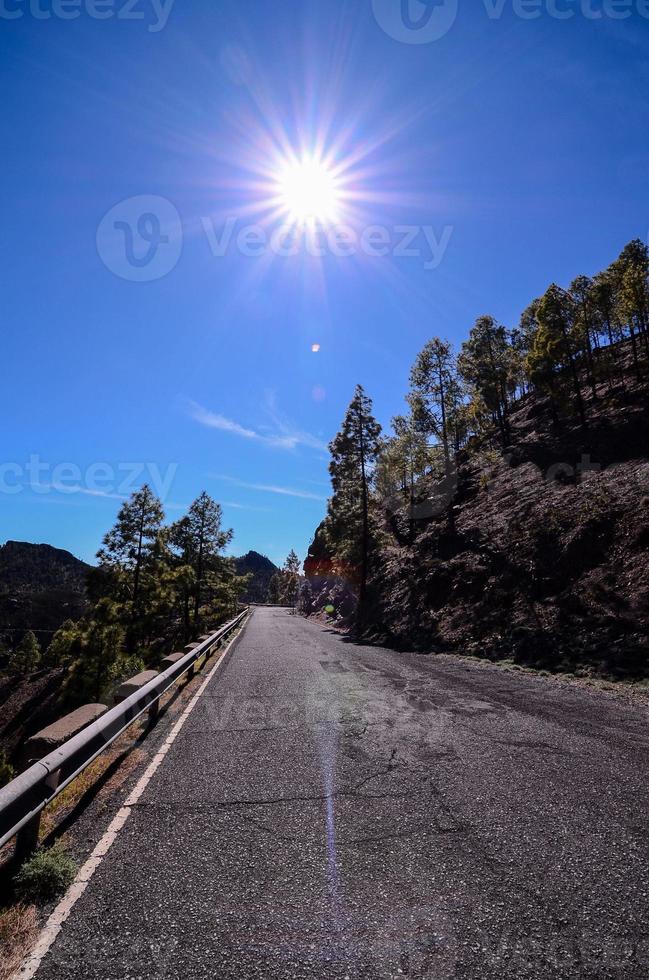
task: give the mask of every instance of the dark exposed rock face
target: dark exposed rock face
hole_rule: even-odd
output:
[[[266,602],[270,580],[278,569],[268,558],[254,551],[250,552],[244,556],[234,559],[236,570],[238,575],[252,574],[252,578],[246,592],[242,597],[243,602]]]
[[[649,384],[637,382],[628,370],[625,389],[599,385],[597,402],[584,388],[589,427],[583,430],[575,420],[553,425],[548,401],[531,395],[520,400],[512,414],[511,444],[504,450],[486,441],[460,457],[457,490],[453,501],[456,533],[452,534],[445,514],[426,516],[425,500],[434,497],[434,487],[426,480],[419,481],[414,540],[410,544],[408,502],[375,515],[382,545],[374,556],[370,587],[369,632],[398,647],[465,653],[552,668],[588,670],[621,676],[647,676],[649,669]],[[332,599],[334,583],[325,581],[321,573],[327,562],[320,533],[312,547],[310,608],[317,611]]]
[[[35,632],[42,646],[47,646],[53,632],[67,619],[78,619],[86,609],[86,578],[91,567],[66,551],[42,544],[9,541],[0,548],[0,638],[6,645],[14,645],[24,631],[30,629]]]
[[[65,676],[65,671],[61,668],[53,670],[44,670],[26,677],[18,677],[11,675],[0,676],[0,751],[5,752],[15,765],[20,765],[23,760],[21,748],[25,740],[39,731],[62,714],[59,704],[61,689]]]

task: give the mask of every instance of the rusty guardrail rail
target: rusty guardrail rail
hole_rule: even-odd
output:
[[[249,610],[245,610],[233,620],[215,632],[145,686],[109,711],[58,748],[38,761],[0,790],[0,847],[17,836],[16,853],[21,856],[29,853],[37,846],[41,812],[48,804],[141,716],[148,710],[155,717],[161,697],[185,674],[194,670],[197,661],[207,655],[243,621]]]

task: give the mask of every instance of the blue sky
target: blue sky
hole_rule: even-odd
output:
[[[176,0],[164,9],[148,0],[116,1],[5,0],[0,4],[2,348],[2,446],[0,539],[46,541],[91,560],[125,493],[145,478],[161,487],[172,520],[204,487],[222,503],[238,555],[253,547],[280,562],[293,546],[303,557],[324,509],[328,489],[326,444],[334,435],[357,382],[364,384],[384,425],[402,408],[410,363],[434,333],[461,343],[477,315],[488,312],[513,326],[523,308],[550,283],[601,269],[634,236],[646,239],[649,227],[649,20],[640,0],[624,6],[590,0],[590,7],[560,0],[554,8],[539,1],[536,19],[524,19],[512,4],[461,0],[451,26],[452,0],[433,10],[428,26],[443,36],[428,40],[399,22],[401,0],[293,0]],[[279,159],[314,151],[316,146],[339,176],[341,221],[356,235],[355,246],[326,240],[321,254],[278,255],[268,240],[280,219],[267,202]],[[420,0],[409,0],[414,21],[428,13]],[[250,224],[259,225],[252,245],[244,234]]]

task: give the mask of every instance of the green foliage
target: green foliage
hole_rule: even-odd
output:
[[[14,778],[15,772],[13,767],[9,761],[5,752],[0,750],[0,787],[4,786]]]
[[[71,886],[76,874],[76,864],[60,846],[38,852],[24,864],[14,877],[14,886],[17,897],[22,901],[36,904],[51,901],[65,892]]]
[[[41,653],[41,649],[35,634],[31,631],[27,631],[21,640],[17,648],[10,656],[8,664],[8,670],[12,673],[20,675],[28,675],[35,672],[40,666],[42,657]]]
[[[491,415],[500,433],[503,443],[507,444],[510,435],[509,420],[509,403],[518,383],[517,373],[519,362],[512,347],[510,334],[505,327],[499,324],[490,316],[480,316],[470,332],[468,340],[463,344],[458,362],[458,370],[465,383],[473,390]]]
[[[146,665],[141,656],[118,656],[111,664],[108,670],[108,679],[113,687],[120,686],[118,685],[146,669]]]
[[[124,654],[125,630],[119,621],[120,607],[104,598],[96,605],[90,618],[78,625],[76,636],[72,639],[71,648],[77,658],[71,661],[64,687],[65,700],[69,703],[100,702],[105,698],[109,697],[116,678],[122,675],[118,663],[126,658]]]
[[[120,508],[115,525],[104,537],[103,545],[97,556],[101,566],[107,569],[112,579],[111,598],[128,605],[130,622],[127,631],[127,644],[130,650],[134,649],[146,628],[145,618],[157,600],[159,564],[163,555],[161,536],[164,513],[160,502],[148,486],[144,485]]]
[[[67,704],[106,700],[119,682],[158,660],[161,648],[170,648],[198,633],[203,620],[218,625],[235,612],[241,595],[247,586],[248,577],[237,575],[233,560],[224,558],[222,552],[232,538],[232,531],[221,529],[221,507],[203,492],[182,518],[166,528],[161,503],[146,485],[120,508],[115,525],[106,535],[98,556],[100,565],[89,574],[88,592],[93,608],[80,622],[66,621],[53,637],[48,653],[48,665],[68,668],[63,691]]]
[[[222,529],[222,508],[205,491],[191,504],[188,514],[172,525],[168,530],[166,538],[172,553],[172,563],[176,574],[173,584],[182,613],[186,635],[191,629],[198,632],[203,606],[213,607],[217,593],[221,593],[219,602],[223,604],[225,597],[222,587],[226,578],[232,583],[232,570],[224,564],[221,554],[232,539],[233,531]]]
[[[301,563],[295,551],[291,550],[282,569],[277,571],[270,580],[267,601],[272,604],[295,606],[297,603],[301,585]]]
[[[81,634],[79,623],[72,620],[66,620],[53,636],[46,653],[45,662],[48,667],[67,667],[81,655],[81,646],[80,642]]]
[[[408,425],[409,433],[404,432],[411,440],[414,435],[414,430],[424,435],[427,441],[429,436],[442,445],[446,461],[450,461],[452,437],[452,422],[462,402],[462,390],[457,373],[456,363],[450,343],[434,337],[425,346],[416,359],[410,374],[410,392],[407,399],[411,409],[413,425]],[[413,445],[413,451],[417,452],[417,447]]]
[[[367,578],[369,552],[371,547],[370,496],[376,463],[379,453],[381,428],[372,415],[372,403],[359,384],[347,411],[340,431],[330,445],[331,459],[329,468],[332,482],[332,495],[330,499],[324,528],[327,544],[339,563],[344,566],[348,577],[359,583],[359,600],[364,596]]]

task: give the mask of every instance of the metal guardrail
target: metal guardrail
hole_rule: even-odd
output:
[[[37,844],[41,811],[146,711],[156,715],[160,698],[185,674],[194,670],[197,661],[208,654],[242,622],[249,610],[245,611],[197,646],[184,657],[134,694],[110,710],[55,750],[38,761],[0,790],[0,848],[18,834],[16,853],[23,855],[34,849]]]

